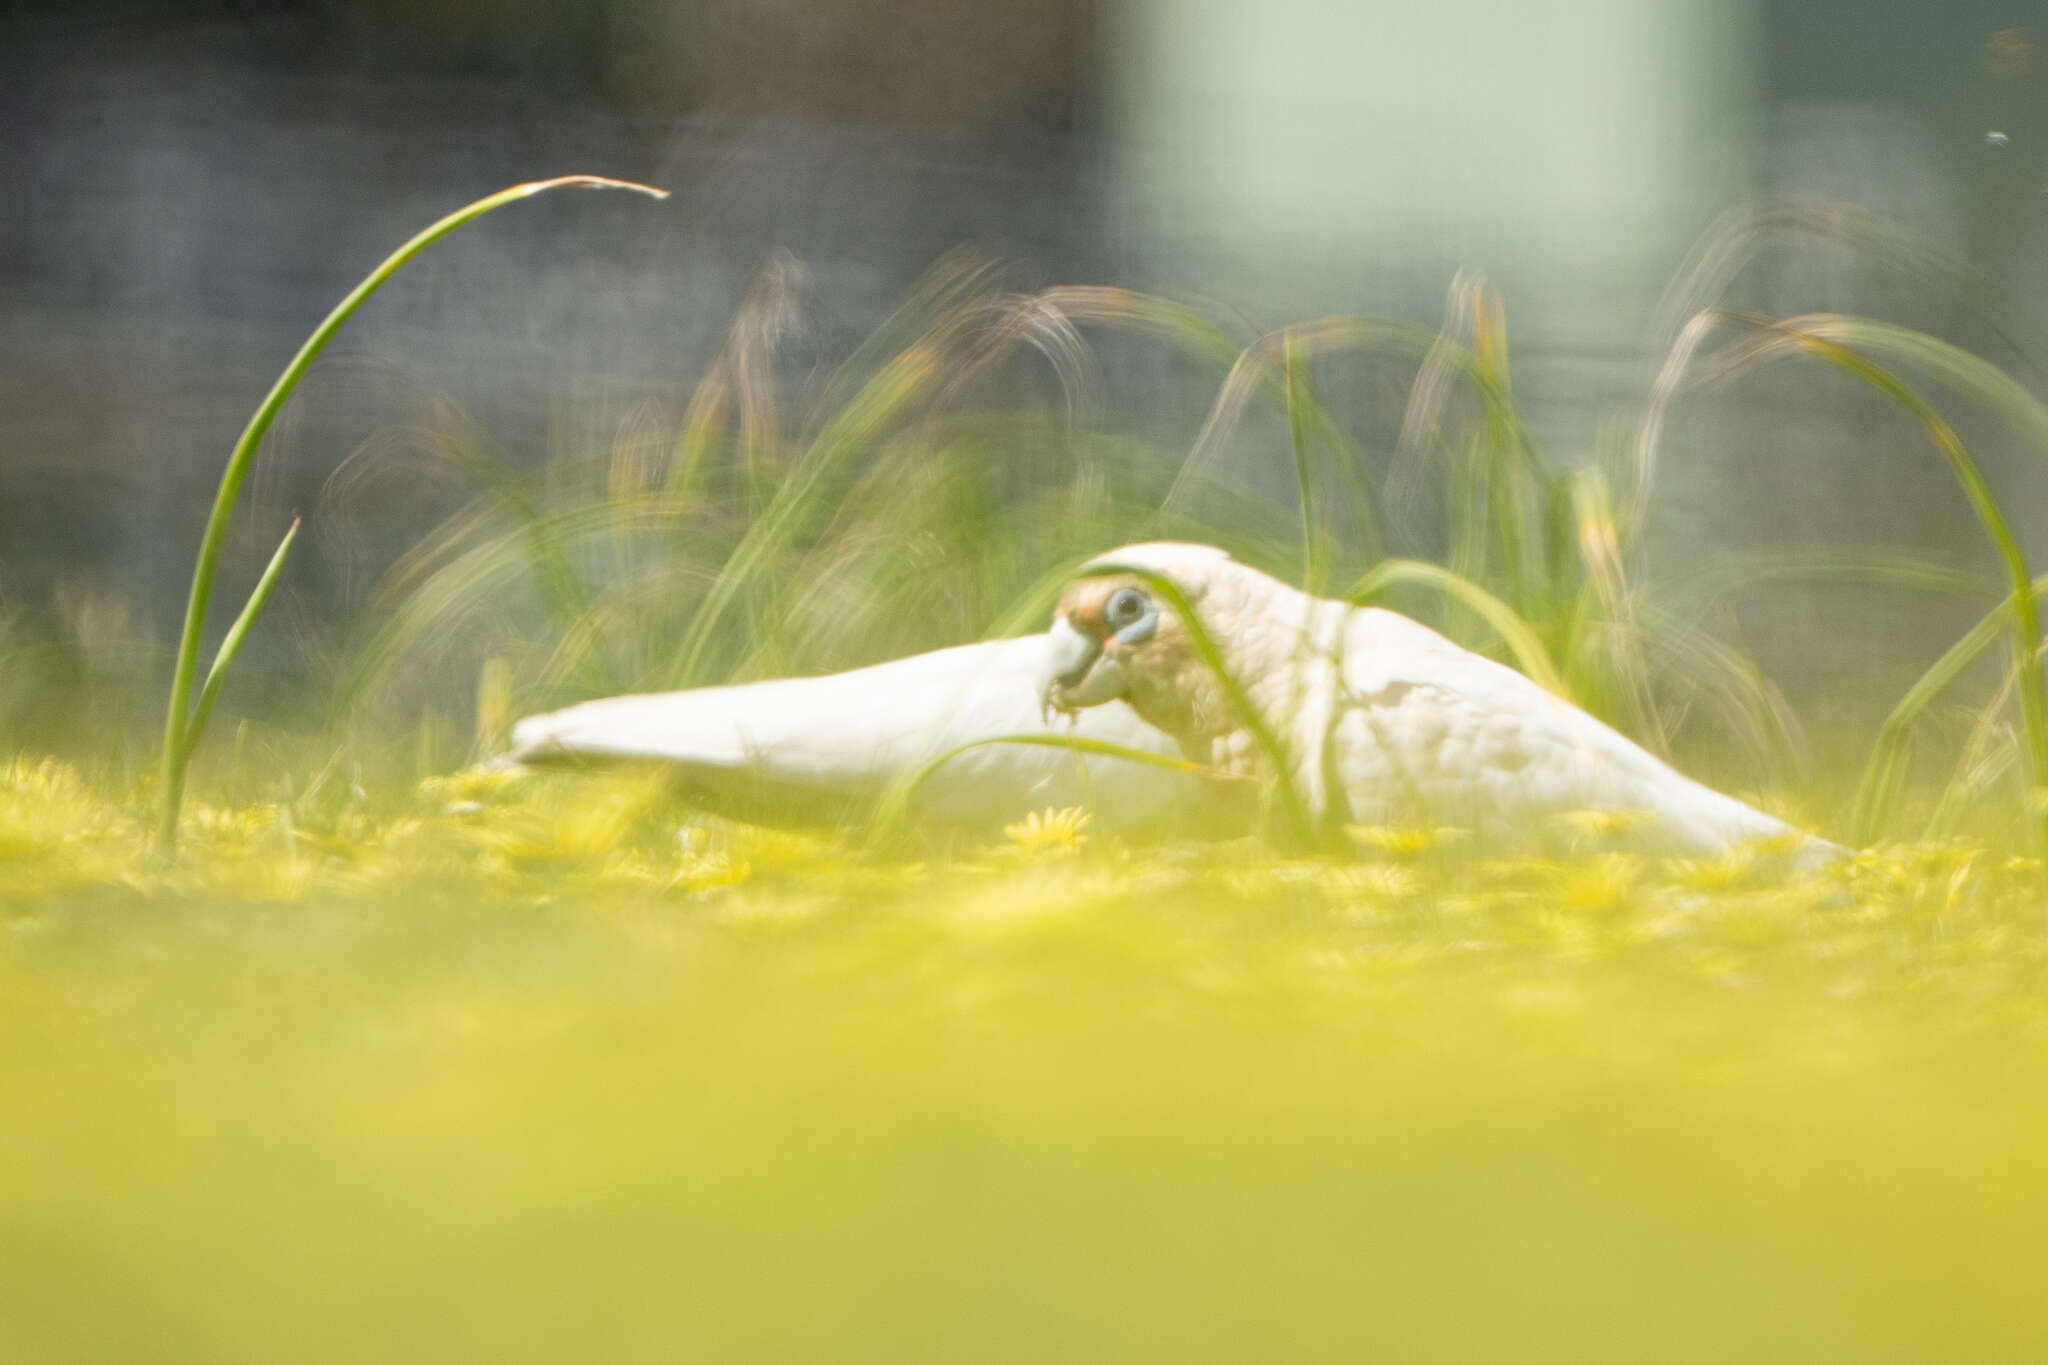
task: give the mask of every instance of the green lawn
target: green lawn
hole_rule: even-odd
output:
[[[2048,898],[2039,864],[1976,845],[1884,849],[1823,880],[1786,886],[1745,865],[1634,862],[1592,851],[1570,863],[1470,863],[1452,845],[1380,835],[1358,862],[1286,861],[1252,845],[1137,850],[1055,832],[914,862],[866,858],[842,843],[712,826],[675,837],[682,814],[635,790],[572,782],[450,784],[325,815],[193,807],[182,861],[164,868],[142,851],[147,801],[104,793],[59,766],[19,763],[0,773],[0,1351],[7,1361],[1940,1361],[2041,1359],[2048,1345],[2040,1282],[2048,1251]]]

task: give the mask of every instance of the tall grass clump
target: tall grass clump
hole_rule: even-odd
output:
[[[273,591],[299,525],[295,518],[217,651],[196,705],[192,701],[200,641],[230,517],[262,439],[314,360],[362,304],[402,267],[435,242],[496,208],[554,189],[571,187],[625,189],[663,199],[667,193],[647,186],[592,176],[572,176],[514,186],[479,200],[435,222],[401,246],[343,298],[307,339],[262,400],[230,454],[202,537],[190,585],[187,608],[174,665],[162,742],[158,785],[156,838],[165,850],[175,845],[187,765],[208,721],[220,687],[245,637]]]
[[[1721,382],[1774,356],[1809,355],[1871,387],[1910,416],[1951,471],[1997,556],[2011,592],[1994,614],[2009,645],[2011,669],[2003,693],[2015,698],[2021,719],[2027,791],[2048,790],[2048,685],[2038,664],[2041,638],[2037,588],[2013,529],[1973,459],[1949,422],[1901,375],[1870,358],[1871,353],[1922,365],[1953,385],[1987,401],[2042,453],[2048,455],[2048,410],[1995,366],[1924,334],[1859,318],[1821,315],[1780,320],[1732,310],[1703,310],[1681,333],[1657,387],[1638,459],[1647,467],[1654,460],[1656,434],[1665,408],[1682,386],[1706,336],[1721,327],[1740,332],[1745,338],[1699,361],[1703,382]],[[1891,816],[1903,779],[1903,760],[1914,720],[1983,646],[1975,630],[1912,688],[1881,730],[1858,791],[1853,822],[1857,839],[1874,838]],[[2048,834],[2048,811],[2035,819],[2035,838]]]
[[[1657,578],[1647,568],[1660,445],[1674,403],[1781,355],[1809,355],[1871,387],[1907,413],[1945,461],[1999,557],[2006,598],[1902,699],[1874,741],[1858,796],[1839,821],[1867,842],[1895,822],[1911,737],[1924,712],[1994,640],[2006,640],[2011,668],[1937,806],[1947,827],[2010,769],[1994,713],[2017,711],[2028,788],[2048,774],[2048,717],[2037,667],[2038,607],[2018,535],[1949,421],[1902,374],[1916,369],[1985,402],[2036,447],[2048,451],[2048,411],[2004,370],[1949,343],[1891,324],[1827,314],[1777,320],[1713,304],[1766,231],[1809,232],[1949,288],[1964,276],[1856,217],[1813,207],[1762,210],[1709,240],[1672,297],[1692,312],[1658,365],[1633,437],[1558,456],[1537,440],[1515,397],[1504,301],[1482,278],[1455,279],[1441,327],[1341,315],[1250,334],[1172,300],[1100,285],[1010,291],[992,266],[952,257],[839,367],[800,387],[789,382],[780,348],[802,316],[791,263],[773,258],[748,290],[717,359],[669,413],[645,404],[620,421],[610,447],[558,452],[537,466],[504,453],[463,421],[440,423],[427,457],[456,475],[468,501],[386,575],[342,681],[340,714],[358,745],[389,724],[379,705],[406,666],[437,653],[458,667],[491,668],[499,708],[537,709],[608,692],[661,690],[835,668],[1035,628],[1077,566],[1109,545],[1153,538],[1207,539],[1316,593],[1409,610],[1668,755],[1682,730],[1706,732],[1780,777],[1798,768],[1799,728],[1782,693],[1723,620],[1731,592],[1795,579],[1952,594],[1975,590],[1972,576],[1890,547],[1784,550]],[[1186,440],[1116,418],[1102,347],[1164,347],[1174,375],[1213,394]],[[1402,376],[1384,448],[1351,430],[1322,393],[1372,374]],[[1239,494],[1222,473],[1270,460],[1294,490],[1291,505]],[[1300,796],[1273,792],[1282,826],[1302,824]],[[1711,354],[1703,343],[1722,330],[1739,339]]]
[[[1895,823],[1906,786],[1915,735],[1933,703],[1948,693],[1974,662],[2000,638],[2007,643],[2008,666],[1989,700],[1978,707],[1970,734],[1935,804],[1929,834],[1951,832],[1957,811],[2016,765],[2021,769],[2022,810],[2034,841],[2048,840],[2048,683],[2041,670],[2040,583],[2031,572],[2016,529],[1952,424],[1909,376],[1916,374],[1984,407],[2036,455],[2048,456],[2048,408],[2008,371],[1950,342],[1881,320],[1826,313],[1779,319],[1709,302],[1738,275],[1766,235],[1793,232],[1857,252],[1967,305],[1991,336],[2024,359],[2013,325],[1991,302],[1997,293],[1979,274],[1853,209],[1829,204],[1790,204],[1734,218],[1705,240],[1666,306],[1676,325],[1638,437],[1635,462],[1643,487],[1649,485],[1668,411],[1681,394],[1721,385],[1767,362],[1796,355],[1815,359],[1878,393],[1915,423],[1946,466],[1985,535],[2003,577],[2004,599],[1921,674],[1888,714],[1865,762],[1847,823],[1857,843],[1877,839]],[[2007,710],[2017,711],[2017,743],[1992,743]],[[1716,351],[1705,349],[1716,333],[1734,333],[1735,339]]]

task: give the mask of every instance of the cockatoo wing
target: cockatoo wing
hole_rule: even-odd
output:
[[[1352,614],[1344,628],[1342,692],[1335,724],[1336,768],[1354,819],[1371,823],[1425,821],[1511,837],[1571,811],[1634,813],[1645,821],[1634,841],[1643,846],[1706,855],[1747,840],[1802,836],[1783,822],[1686,777],[1614,730],[1510,668],[1461,648],[1432,630],[1395,613],[1366,609]],[[1831,845],[1812,841],[1820,852],[1839,852]]]
[[[683,795],[721,814],[777,824],[831,820],[880,799],[898,781],[944,753],[978,741],[1013,735],[1075,736],[1179,760],[1178,744],[1121,704],[1102,706],[1072,719],[1046,719],[1038,690],[1050,639],[1042,635],[955,647],[839,674],[610,698],[524,719],[514,726],[510,759],[530,765],[594,759],[654,761],[671,770]],[[1047,807],[1088,806],[1099,828],[1129,830],[1170,826],[1200,804],[1210,785],[1195,775],[1071,749],[1004,743],[969,749],[934,771],[913,794],[913,811],[948,823],[993,827]]]

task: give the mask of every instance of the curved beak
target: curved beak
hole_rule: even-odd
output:
[[[1050,646],[1047,656],[1047,670],[1041,684],[1041,697],[1046,711],[1070,712],[1116,699],[1123,691],[1122,673],[1114,658],[1105,654],[1101,643],[1075,628],[1064,615],[1057,616],[1049,633]]]

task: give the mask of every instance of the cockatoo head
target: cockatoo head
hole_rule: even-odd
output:
[[[1183,739],[1210,734],[1228,711],[1218,681],[1198,656],[1186,623],[1161,594],[1157,580],[1166,580],[1198,616],[1216,581],[1236,567],[1223,550],[1194,544],[1155,543],[1125,547],[1093,559],[1062,595],[1054,614],[1048,675],[1043,681],[1042,695],[1048,709],[1069,712],[1123,698],[1152,725]],[[1091,572],[1107,568],[1127,568],[1138,572]]]

